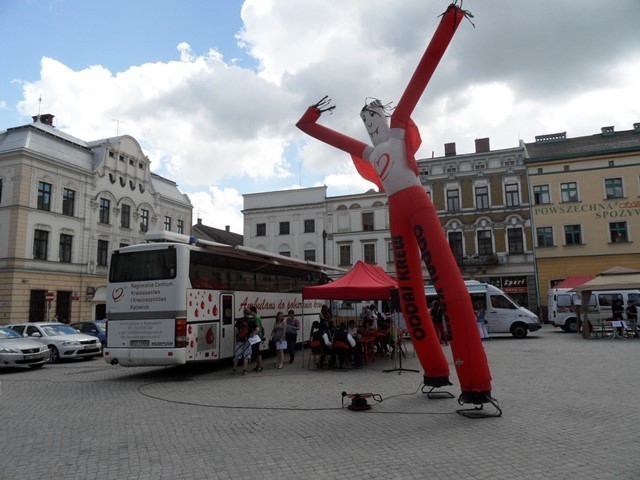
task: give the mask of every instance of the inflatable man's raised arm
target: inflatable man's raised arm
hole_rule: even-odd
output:
[[[372,141],[371,146],[316,123],[322,113],[334,109],[327,97],[309,108],[297,124],[302,131],[351,155],[360,175],[378,185],[389,197],[389,216],[401,308],[423,369],[425,384],[434,388],[449,385],[449,367],[427,309],[421,263],[424,262],[446,311],[452,330],[452,352],[462,391],[459,402],[480,404],[491,401],[491,380],[486,358],[478,333],[474,312],[469,295],[445,236],[432,203],[421,184],[417,165],[414,156],[420,144],[420,134],[410,117],[465,13],[452,3],[443,15],[435,33],[388,124],[387,115],[388,108],[377,99],[369,103],[361,110],[361,117]]]

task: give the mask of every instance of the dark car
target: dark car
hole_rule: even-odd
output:
[[[91,321],[77,322],[70,324],[71,327],[77,330],[81,333],[97,337],[100,341],[103,347],[105,346],[106,342],[106,320],[97,320],[95,321]]]

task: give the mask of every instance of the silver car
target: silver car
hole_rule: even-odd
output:
[[[53,322],[31,322],[33,323],[12,324],[7,326],[24,337],[37,341],[46,345],[50,351],[50,362],[53,363],[60,359],[71,358],[90,358],[101,354],[102,352],[100,341],[95,337],[79,333],[74,329],[65,324]]]
[[[50,352],[47,346],[33,340],[22,338],[18,333],[11,329],[6,327],[0,327],[0,367],[28,366],[32,368],[40,368],[50,359]]]

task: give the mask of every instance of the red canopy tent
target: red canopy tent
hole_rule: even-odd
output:
[[[593,279],[593,277],[588,275],[579,275],[575,276],[569,276],[561,282],[553,287],[555,289],[562,289],[567,288],[572,289],[585,283]]]
[[[380,267],[369,265],[359,260],[350,271],[340,278],[328,284],[319,286],[303,287],[302,299],[356,300],[385,300],[390,298],[392,289],[397,289],[397,285],[396,281],[384,272]]]

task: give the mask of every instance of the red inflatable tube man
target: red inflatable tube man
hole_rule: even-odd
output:
[[[443,15],[435,33],[397,106],[391,116],[390,127],[387,122],[385,106],[377,99],[364,106],[360,114],[374,146],[369,145],[318,124],[321,114],[334,108],[326,97],[308,109],[296,126],[311,136],[350,154],[359,173],[388,194],[390,225],[401,308],[419,359],[424,370],[424,384],[435,388],[449,385],[449,367],[427,308],[421,262],[425,264],[449,319],[452,332],[451,348],[462,391],[459,401],[466,403],[485,403],[491,400],[491,378],[484,350],[478,333],[475,315],[471,300],[439,221],[435,208],[420,182],[418,167],[414,157],[421,141],[419,133],[410,116],[465,14],[460,8],[452,4]]]

